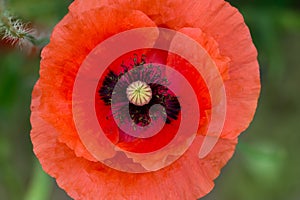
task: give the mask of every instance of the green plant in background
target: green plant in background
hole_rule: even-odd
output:
[[[70,2],[65,2],[63,8],[65,9],[57,9],[56,4],[62,5],[56,1],[49,7],[51,14],[46,17],[41,13],[37,16],[30,16],[35,13],[27,10],[30,4],[40,6],[41,2],[25,1],[25,5],[21,5],[19,1],[7,1],[5,7],[4,1],[0,0],[0,5],[0,199],[4,199],[21,200],[19,199],[31,200],[50,199],[52,195],[53,185],[53,180],[43,172],[38,162],[34,159],[28,133],[30,132],[29,117],[30,99],[32,87],[38,75],[39,57],[40,50],[48,41],[48,34],[39,34],[47,37],[39,37],[37,33],[42,32],[47,33],[60,17],[58,13],[68,10],[66,5]],[[35,18],[43,19],[40,22],[36,22]],[[26,10],[32,14],[30,15],[22,12]],[[38,29],[33,29],[34,25],[39,25]],[[36,49],[33,53],[31,49]],[[30,20],[30,23],[25,22]],[[22,17],[18,18],[17,15]],[[59,10],[59,12],[54,11]]]
[[[247,23],[250,27],[254,41],[258,49],[262,74],[262,93],[257,114],[255,119],[247,133],[241,136],[236,154],[216,183],[217,185],[213,192],[203,199],[236,200],[266,200],[299,199],[300,193],[298,186],[300,185],[299,156],[300,149],[298,144],[300,140],[299,130],[300,112],[300,96],[299,89],[300,81],[298,77],[300,73],[299,59],[300,45],[300,6],[298,0],[266,0],[262,1],[254,0],[243,1],[231,0],[232,4],[241,10]],[[6,2],[7,6],[23,20],[16,18],[4,6],[4,1],[0,0],[0,36],[12,38],[16,43],[23,39],[32,46],[37,46],[37,52],[32,55],[21,53],[25,51],[11,46],[12,42],[0,41],[0,199],[23,199],[27,200],[44,199],[69,199],[55,184],[51,178],[44,174],[33,157],[31,144],[29,138],[30,125],[29,120],[30,99],[32,87],[38,76],[39,58],[39,49],[48,42],[47,34],[52,28],[67,11],[70,0],[11,0]],[[46,34],[46,39],[37,37],[37,32]],[[21,21],[32,23],[24,25]],[[36,27],[36,31],[32,31],[32,27]]]

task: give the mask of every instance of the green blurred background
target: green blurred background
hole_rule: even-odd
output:
[[[243,14],[252,34],[254,42],[258,50],[261,69],[262,90],[258,108],[255,118],[248,130],[240,136],[236,153],[216,181],[216,186],[212,192],[203,199],[210,200],[300,200],[300,194],[300,63],[300,0],[230,0],[231,4],[238,8]],[[34,84],[38,77],[39,61],[39,51],[26,52],[17,48],[13,48],[1,41],[0,46],[0,200],[18,200],[22,199],[29,200],[65,200],[70,199],[63,190],[58,188],[54,180],[43,173],[33,154],[29,136],[30,128],[29,124],[31,92]],[[25,21],[29,21],[42,32],[49,34],[54,26],[67,12],[67,8],[72,0],[8,0],[7,4],[8,8]]]

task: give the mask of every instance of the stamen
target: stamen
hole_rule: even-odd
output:
[[[133,104],[137,106],[141,106],[145,105],[149,103],[152,97],[152,92],[151,88],[147,83],[140,81],[136,81],[132,83],[127,87],[126,92],[128,100]]]

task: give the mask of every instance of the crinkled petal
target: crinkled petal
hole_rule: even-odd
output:
[[[140,174],[133,174],[117,171],[106,166],[99,162],[95,162],[87,160],[81,157],[77,157],[71,149],[63,143],[58,140],[59,133],[54,127],[39,116],[38,101],[41,94],[39,85],[36,85],[33,95],[35,100],[33,101],[31,121],[33,128],[31,132],[31,138],[33,142],[34,150],[40,161],[44,170],[52,176],[56,178],[58,185],[64,189],[74,199],[109,199],[114,200],[123,199],[138,200],[142,198],[146,200],[159,199],[172,199],[176,200],[191,199],[196,199],[205,195],[212,189],[214,185],[213,181],[219,174],[221,169],[231,157],[236,146],[237,140],[220,139],[213,151],[205,159],[198,159],[197,152],[204,136],[198,135],[191,147],[182,157],[170,166],[155,172]]]
[[[257,60],[257,53],[252,41],[249,31],[240,13],[226,2],[219,0],[140,0],[133,1],[127,0],[76,0],[70,7],[70,12],[55,28],[49,45],[43,50],[41,63],[40,78],[33,91],[32,98],[32,111],[31,120],[32,126],[31,137],[35,153],[39,159],[45,171],[56,178],[58,185],[64,189],[73,199],[176,199],[196,199],[205,195],[213,188],[214,184],[213,180],[219,175],[221,169],[231,157],[235,149],[238,135],[247,128],[254,114],[260,89],[259,70]],[[95,159],[83,145],[77,133],[72,117],[72,91],[77,71],[86,57],[94,48],[98,44],[117,33],[139,27],[155,27],[163,27],[179,31],[196,40],[207,52],[214,61],[224,81],[227,100],[226,121],[221,137],[211,152],[203,159],[198,158],[199,150],[206,134],[198,134],[189,149],[177,160],[166,168],[150,173],[132,174],[118,171],[108,167]],[[203,95],[201,100],[205,109],[202,114],[201,131],[206,130],[210,114],[210,102],[207,89],[204,85],[197,88],[196,92]],[[200,86],[204,83],[199,74],[197,80]]]
[[[188,27],[195,28],[200,28],[208,37],[212,37],[217,43],[219,47],[220,54],[231,60],[228,70],[228,75],[230,79],[224,81],[226,89],[227,100],[227,115],[223,131],[221,137],[226,138],[236,138],[240,133],[246,129],[253,118],[257,105],[257,101],[260,91],[260,83],[259,66],[257,60],[257,51],[253,44],[249,30],[245,23],[243,18],[236,8],[232,7],[229,3],[221,0],[178,0],[174,1],[156,0],[138,0],[133,3],[129,0],[112,0],[102,1],[92,0],[89,5],[83,7],[84,1],[80,0],[73,4],[70,8],[74,13],[79,13],[85,10],[89,10],[91,4],[95,7],[102,7],[116,5],[123,7],[125,9],[135,9],[140,10],[146,14],[160,27],[164,27],[177,30]]]
[[[94,157],[89,153],[83,145],[76,131],[72,116],[72,91],[77,71],[85,58],[95,46],[108,37],[123,31],[138,27],[147,27],[156,25],[145,15],[138,11],[123,11],[107,8],[99,8],[81,14],[81,16],[73,16],[69,14],[57,25],[52,34],[50,44],[43,49],[40,73],[40,82],[42,95],[40,99],[41,103],[39,107],[42,118],[52,124],[59,131],[59,140],[74,150],[77,156],[82,156],[90,160],[96,161]]]

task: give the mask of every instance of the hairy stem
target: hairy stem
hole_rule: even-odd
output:
[[[5,5],[3,0],[0,0],[0,36],[4,39],[5,39],[9,41],[14,45],[14,44],[18,44],[20,46],[27,42],[35,46],[39,46],[39,47],[43,46],[48,42],[48,38],[40,38],[36,37],[34,33],[37,31],[33,30],[35,29],[29,28],[28,24],[23,23],[21,20],[14,17],[6,10]]]

